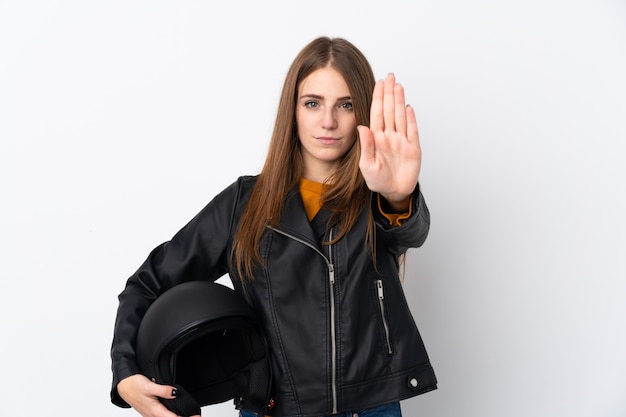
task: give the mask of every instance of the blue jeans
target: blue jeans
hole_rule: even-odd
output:
[[[337,414],[332,415],[332,417],[402,417],[400,406],[399,402],[392,403],[365,410],[356,411],[352,412],[345,412]],[[258,416],[254,413],[242,410],[240,413],[240,417],[255,417]]]

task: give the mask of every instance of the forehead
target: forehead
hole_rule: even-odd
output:
[[[299,88],[299,96],[306,95],[320,95],[326,97],[340,97],[349,96],[350,94],[348,86],[343,77],[337,70],[331,67],[324,67],[314,71],[301,81]]]

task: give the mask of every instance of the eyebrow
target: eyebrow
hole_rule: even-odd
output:
[[[325,99],[324,98],[324,97],[320,95],[314,94],[310,93],[312,94],[304,94],[299,98],[302,99],[307,98],[311,98],[321,100]],[[342,101],[351,100],[351,96],[343,96],[345,97],[340,97],[336,100],[338,101]]]

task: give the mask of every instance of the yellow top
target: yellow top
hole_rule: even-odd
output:
[[[310,222],[312,220],[321,208],[321,196],[327,185],[305,179],[301,179],[299,186],[306,213]],[[406,213],[385,213],[382,209],[380,201],[380,196],[378,196],[378,207],[382,215],[389,220],[390,225],[397,226],[401,225],[402,221],[411,216],[412,206],[409,207],[409,211]]]

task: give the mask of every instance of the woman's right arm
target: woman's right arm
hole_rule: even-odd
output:
[[[111,395],[111,401],[122,408],[131,406],[144,415],[141,410],[145,410],[147,416],[166,415],[162,409],[156,415],[148,410],[157,405],[154,400],[162,394],[171,394],[171,387],[156,384],[142,376],[135,357],[135,343],[137,332],[143,316],[153,301],[166,290],[185,281],[202,280],[215,280],[228,271],[228,258],[233,224],[233,214],[238,203],[242,180],[240,179],[220,193],[198,214],[169,241],[160,245],[151,252],[146,260],[132,276],[128,279],[124,290],[120,293],[111,351],[113,380]]]

